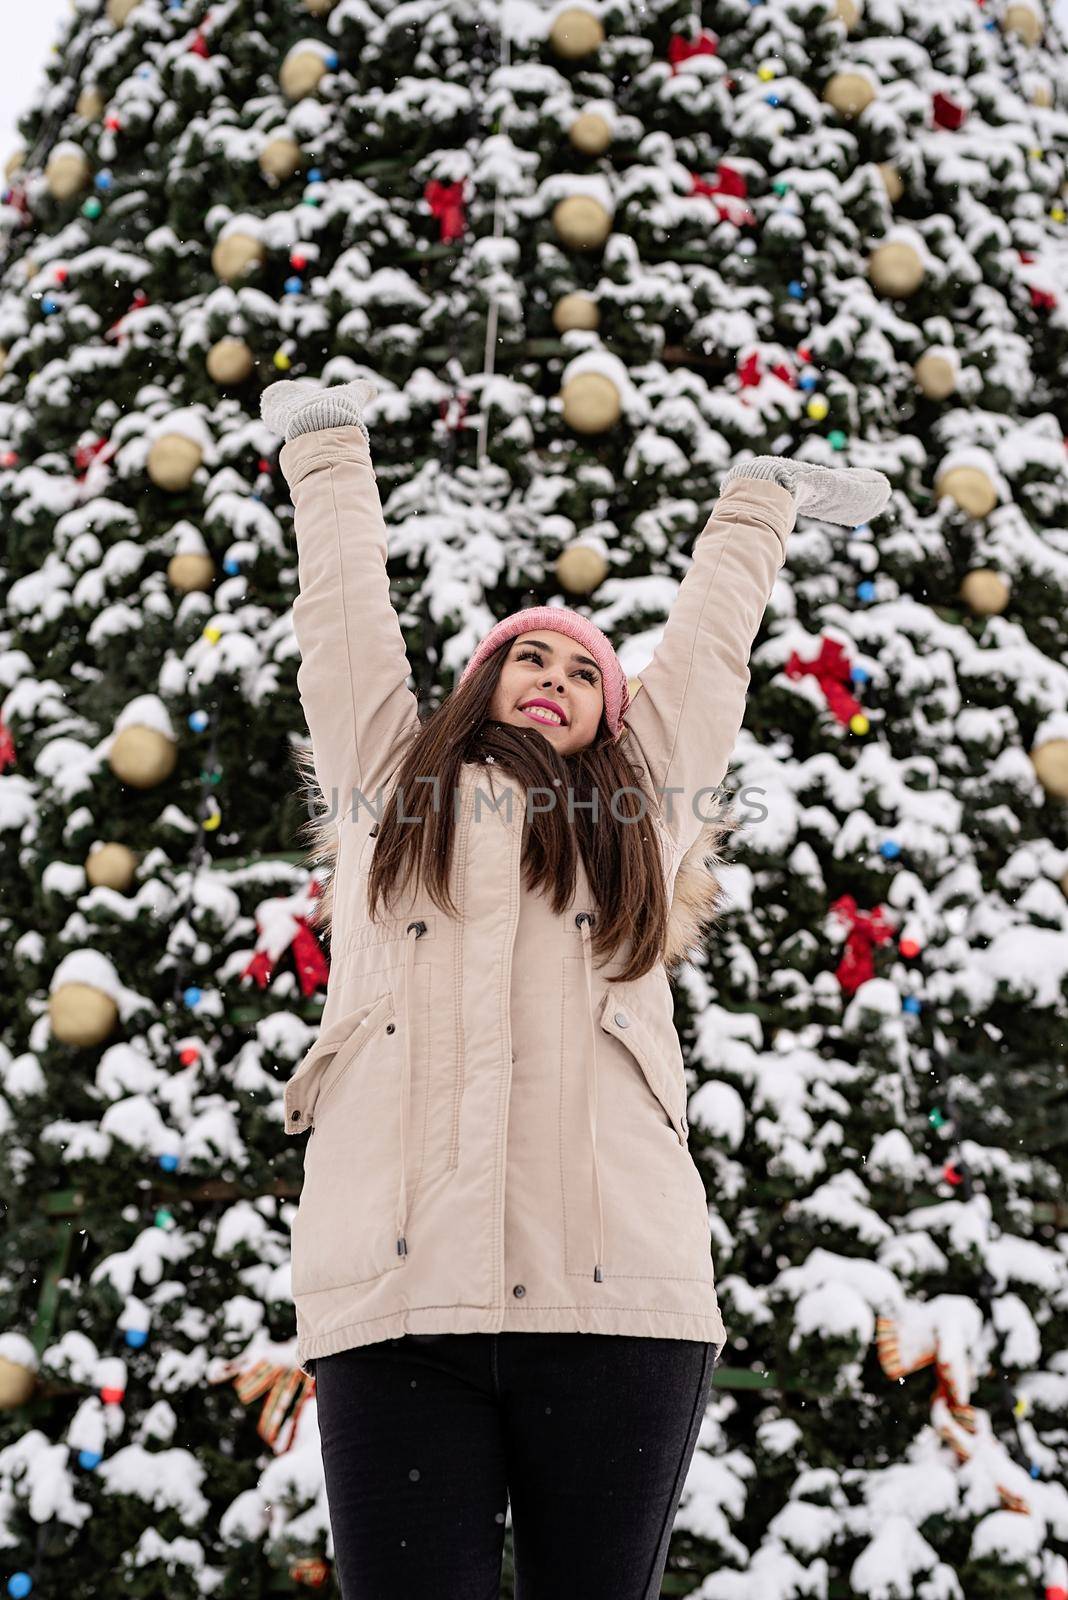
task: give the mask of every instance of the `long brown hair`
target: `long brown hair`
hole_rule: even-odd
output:
[[[563,801],[544,810],[524,808],[523,870],[527,889],[544,891],[555,913],[564,912],[576,889],[576,862],[581,857],[595,903],[591,942],[598,961],[609,962],[631,941],[629,960],[612,981],[632,981],[650,970],[663,958],[668,918],[668,899],[650,789],[625,753],[626,739],[615,741],[602,714],[594,740],[580,752],[562,756],[540,732],[488,719],[488,711],[510,646],[507,640],[427,717],[409,743],[383,805],[368,883],[369,914],[373,919],[380,904],[388,908],[402,886],[419,882],[443,913],[458,915],[448,884],[455,826],[452,796],[458,792],[462,763],[489,761],[525,788],[573,795],[572,813]],[[597,793],[596,821],[587,801]]]

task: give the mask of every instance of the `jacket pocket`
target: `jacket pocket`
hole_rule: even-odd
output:
[[[319,1036],[286,1085],[284,1094],[285,1132],[294,1135],[304,1132],[314,1124],[315,1111],[325,1088],[334,1086],[341,1075],[393,1013],[394,1005],[392,991],[386,992],[351,1010],[320,1032]]]
[[[647,1026],[631,1005],[617,1000],[609,990],[602,998],[598,1019],[602,1030],[611,1034],[621,1042],[634,1058],[646,1082],[681,1144],[687,1144],[688,1124],[686,1116],[687,1095],[684,1081],[680,1082],[662,1058],[662,1050],[658,1047]]]
[[[685,1078],[672,1062],[682,1057],[676,1039],[665,1038],[663,1023],[653,1023],[623,985],[612,985],[602,994],[595,993],[591,1017],[582,957],[564,957],[562,964],[559,1058],[558,1138],[565,1273],[591,1278],[598,1260],[596,1190],[600,1192],[604,1223],[603,1269],[606,1281],[629,1279],[713,1281],[708,1208],[703,1181],[687,1147]],[[591,1136],[587,1077],[596,1072],[596,1132]]]
[[[313,1134],[305,1146],[303,1183],[291,1236],[292,1293],[298,1299],[373,1280],[404,1264],[398,1252],[395,1229],[401,1154],[399,1130],[402,1034],[398,1024],[389,1031],[396,1009],[391,991],[346,1015],[329,1032],[302,1082],[300,1110],[313,1120]]]

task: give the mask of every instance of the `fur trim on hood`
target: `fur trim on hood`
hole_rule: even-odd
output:
[[[737,819],[728,816],[705,821],[697,838],[682,857],[675,878],[669,910],[664,959],[666,968],[673,977],[682,961],[701,946],[721,912],[727,895],[715,871],[724,864],[723,846],[739,825]],[[329,933],[332,914],[338,838],[336,820],[318,809],[324,801],[316,777],[310,745],[294,746],[294,759],[309,809],[316,808],[299,830],[307,843],[307,861],[310,869],[326,869],[314,915],[316,928]]]

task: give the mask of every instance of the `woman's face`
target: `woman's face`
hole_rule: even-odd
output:
[[[596,734],[604,704],[601,672],[592,658],[571,636],[539,627],[512,639],[488,712],[489,719],[510,725],[538,728],[562,755],[572,754],[591,744]],[[545,710],[546,705],[556,709],[557,718]]]

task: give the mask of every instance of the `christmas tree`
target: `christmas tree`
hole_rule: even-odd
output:
[[[716,1600],[1066,1599],[1068,1542],[1068,1075],[1068,39],[1037,0],[760,0],[542,5],[530,0],[74,0],[41,103],[24,118],[0,196],[0,941],[8,983],[0,1008],[0,1537],[9,1596],[334,1592],[312,1381],[296,1367],[288,1265],[302,1156],[282,1132],[283,1084],[314,1037],[330,967],[296,761],[307,737],[295,688],[293,510],[258,396],[278,376],[375,381],[367,422],[387,521],[393,593],[425,712],[439,704],[491,622],[532,600],[584,608],[617,642],[635,694],[726,468],[761,452],[885,471],[895,492],[877,527],[847,531],[801,517],[752,658],[750,703],[731,772],[725,909],[675,987],[691,1089],[691,1145],[706,1182],[727,1344],[676,1524],[664,1592]]]

